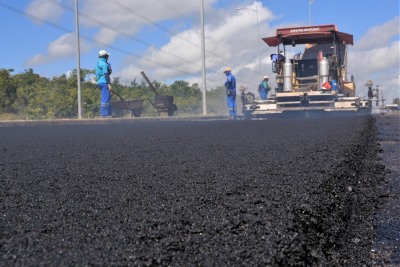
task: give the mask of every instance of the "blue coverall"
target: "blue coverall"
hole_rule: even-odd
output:
[[[279,72],[278,68],[277,63],[278,60],[282,61],[284,64],[285,60],[285,58],[282,54],[278,53],[280,54],[271,54],[270,57],[272,61],[273,72],[277,73],[278,72]]]
[[[229,112],[229,114],[232,119],[236,119],[237,117],[237,113],[236,94],[236,79],[232,73],[227,71],[228,72],[225,72],[227,80],[226,79],[225,85],[227,96],[227,104]]]
[[[268,90],[268,86],[269,88],[268,82],[265,80],[263,80],[259,86],[259,92],[261,100],[267,100]]]
[[[111,93],[108,88],[108,84],[110,84],[110,79],[109,66],[105,57],[100,57],[98,60],[96,67],[96,74],[97,82],[98,86],[101,91],[101,99],[100,116],[104,117],[107,116],[111,116],[112,114],[111,97]]]

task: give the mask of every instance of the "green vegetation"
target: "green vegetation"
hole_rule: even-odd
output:
[[[64,75],[50,79],[41,77],[30,68],[23,73],[12,75],[14,69],[0,69],[0,120],[21,119],[25,120],[34,119],[48,119],[77,118],[78,107],[77,98],[77,74],[75,69],[69,77]],[[176,81],[169,86],[153,80],[153,84],[159,94],[164,95],[170,95],[174,97],[174,102],[177,106],[178,110],[175,114],[183,116],[198,115],[202,115],[202,94],[201,90],[197,84],[190,85],[185,81]],[[93,118],[99,115],[100,101],[100,92],[97,86],[85,78],[94,74],[93,70],[81,69],[81,92],[82,114],[82,118]],[[126,99],[147,99],[154,101],[155,94],[150,90],[145,82],[138,83],[136,79],[127,84],[122,84],[117,76],[112,82],[113,90]],[[207,110],[208,114],[213,115],[226,114],[227,110],[226,105],[225,90],[222,86],[207,92]],[[159,116],[149,101],[144,101],[144,112],[143,116]],[[113,101],[119,100],[117,96],[113,95]]]

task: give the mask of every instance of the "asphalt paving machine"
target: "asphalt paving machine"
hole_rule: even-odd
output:
[[[276,29],[276,36],[261,38],[268,46],[277,48],[277,54],[271,54],[272,64],[272,72],[276,74],[276,83],[275,94],[265,100],[256,100],[253,93],[242,91],[241,98],[243,106],[244,119],[269,117],[274,116],[290,116],[320,114],[365,114],[369,112],[368,101],[356,96],[354,78],[347,75],[347,45],[353,45],[353,36],[339,31],[335,25],[318,25],[314,26],[284,28]],[[305,45],[304,52],[289,58],[285,47],[297,45]]]

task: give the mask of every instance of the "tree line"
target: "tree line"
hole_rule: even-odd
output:
[[[78,118],[77,81],[77,71],[75,70],[68,76],[64,74],[58,77],[48,78],[42,77],[31,69],[27,69],[23,73],[13,74],[14,69],[0,69],[0,119],[51,119]],[[170,95],[174,97],[174,102],[179,109],[175,114],[186,116],[202,114],[202,92],[197,84],[190,85],[185,81],[180,80],[168,85],[155,81],[151,82],[160,95]],[[94,70],[81,69],[81,105],[83,118],[93,118],[98,116],[100,108],[100,89],[87,78],[94,74]],[[154,100],[155,95],[144,81],[138,82],[136,78],[128,83],[122,84],[120,78],[114,77],[112,82],[113,90],[125,99],[145,99]],[[207,92],[207,113],[213,115],[226,114],[227,110],[226,105],[225,88],[221,86]],[[144,116],[159,116],[149,101],[144,101]],[[113,101],[120,100],[117,96],[113,95]]]

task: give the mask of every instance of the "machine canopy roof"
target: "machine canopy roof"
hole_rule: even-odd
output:
[[[288,28],[282,28],[276,30],[276,36],[270,37],[262,38],[262,40],[272,47],[278,46],[279,44],[288,45],[298,44],[319,43],[325,43],[332,42],[336,40],[345,44],[349,44],[353,45],[353,35],[337,31],[337,27],[334,25],[317,25],[315,26],[298,27]]]

